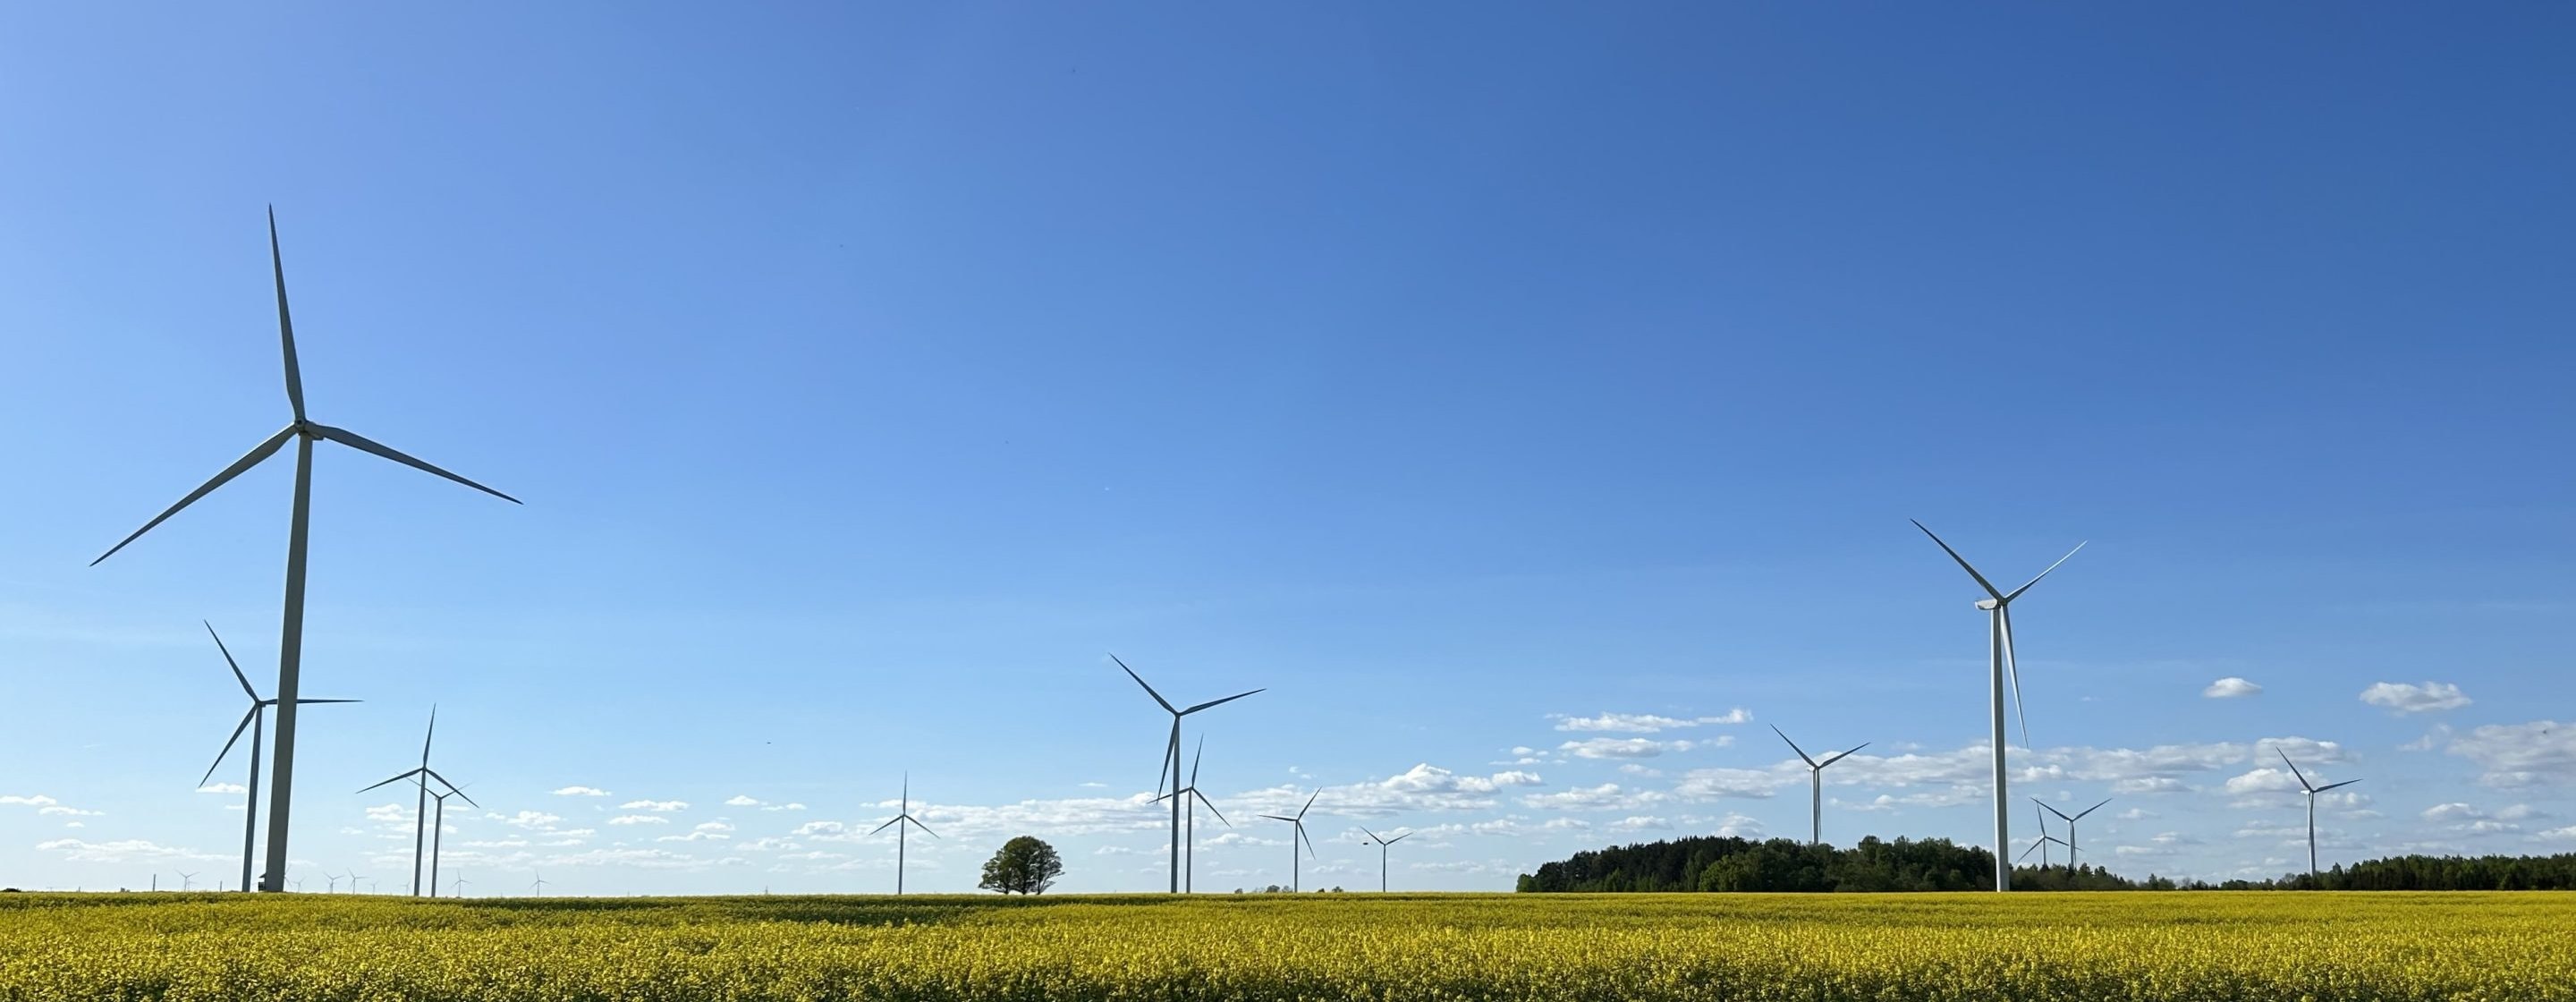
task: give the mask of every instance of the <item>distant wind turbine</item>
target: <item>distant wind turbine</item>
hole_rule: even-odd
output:
[[[1164,765],[1168,767],[1170,787],[1176,790],[1182,786],[1180,755],[1183,717],[1235,700],[1264,691],[1257,689],[1194,705],[1185,709],[1177,708],[1112,653],[1112,660],[1144,689],[1161,707],[1172,715],[1172,723],[1165,749]],[[1170,874],[1170,893],[1179,893],[1182,889],[1182,870],[1183,800],[1175,796],[1172,807]],[[1158,766],[1157,800],[1164,789],[1161,770]]]
[[[2048,845],[2065,843],[2051,835],[2043,834],[2040,839],[2036,841],[2018,857],[2017,862],[2025,859],[2035,851],[2042,855],[2041,869],[2048,869],[2052,864],[2046,850]]]
[[[339,875],[325,871],[324,874],[327,882],[326,887],[326,893],[336,893],[339,880],[343,878]]]
[[[1821,775],[1823,769],[1867,746],[1868,742],[1848,750],[1830,755],[1820,762],[1809,755],[1774,724],[1771,728],[1785,741],[1810,769],[1811,779],[1811,846],[1821,844]]]
[[[2291,770],[2304,791],[2307,809],[2307,840],[2312,884],[2317,876],[2317,858],[2315,820],[2316,795],[2359,782],[2359,778],[2318,787],[2310,783],[2303,774],[2281,749],[2276,746],[2276,751]]]
[[[451,796],[461,798],[471,806],[480,807],[468,796],[464,795],[461,788],[451,787],[446,793],[430,793],[435,803],[432,825],[432,837],[430,853],[430,887],[434,890],[437,882],[440,854],[440,847],[443,842],[443,810],[446,799]],[[441,783],[446,781],[441,776]]]
[[[871,836],[893,826],[898,833],[898,884],[896,893],[900,896],[903,892],[906,848],[906,825],[916,827],[935,838],[935,834],[909,812],[908,772],[904,775],[899,814],[870,832]]]
[[[416,803],[415,862],[413,877],[414,888],[421,886],[421,874],[426,846],[426,827],[429,817],[429,780],[435,779],[452,792],[458,789],[455,785],[429,767],[431,747],[434,737],[436,709],[433,705],[425,738],[420,766],[380,781],[357,792],[361,793],[407,779],[415,780],[418,791]],[[430,897],[435,897],[435,882],[428,885]]]
[[[1390,838],[1384,838],[1362,826],[1363,831],[1371,842],[1375,843],[1381,850],[1381,892],[1386,893],[1388,888],[1387,871],[1387,849],[1393,844],[1409,837],[1413,832],[1409,831]]]
[[[360,880],[367,879],[351,871],[347,878],[350,888],[349,894],[360,894],[359,886]]]
[[[463,889],[470,882],[460,875],[453,882],[453,896],[459,898],[463,897]]]
[[[192,883],[193,877],[197,874],[183,871],[178,874],[183,880],[182,892],[185,892],[192,889]]]
[[[1920,521],[1913,522],[1970,575],[1990,597],[1975,604],[1990,614],[1991,710],[1991,734],[1993,757],[1995,840],[1995,891],[2010,890],[2007,776],[2007,739],[2005,711],[2006,679],[2009,671],[2014,708],[2020,717],[2025,747],[2029,746],[2026,713],[2022,706],[2009,614],[2010,604],[2083,547],[2083,543],[2020,587],[2008,593],[2000,590]]]
[[[2110,802],[2111,797],[2071,816],[2034,797],[2034,802],[2049,813],[2055,815],[2065,822],[2069,834],[2065,841],[2069,854],[2068,870],[2071,875],[2078,867],[2077,855],[2078,839],[2076,825],[2080,819]]]
[[[1302,820],[1320,793],[1320,787],[1294,816],[1261,815],[1263,818],[1288,822],[1294,826],[1294,836],[1291,841],[1292,855],[1292,890],[1301,892],[1300,861],[1298,854],[1299,843],[1303,841],[1307,855],[1315,855],[1311,842],[1306,833]]]
[[[245,728],[251,729],[253,740],[249,753],[249,772],[246,787],[245,828],[241,886],[245,891],[252,888],[258,799],[261,779],[261,759],[265,711],[278,701],[260,697],[208,621],[206,627],[251,703],[250,708],[200,782],[200,787],[204,787],[235,745]],[[303,704],[359,702],[355,700],[330,699],[298,699]]]
[[[262,891],[279,891],[286,880],[293,758],[300,693],[300,657],[305,608],[306,566],[313,446],[318,441],[332,441],[471,487],[516,504],[516,499],[347,430],[313,422],[307,417],[272,207],[269,217],[273,275],[278,307],[286,392],[293,416],[289,425],[264,441],[93,561],[93,567],[196,501],[273,455],[291,438],[298,447],[287,558],[279,674],[276,690],[277,728],[266,850],[266,865],[260,877]]]
[[[531,884],[531,888],[535,897],[542,897],[544,887],[549,883],[542,879],[541,872]]]
[[[1194,893],[1195,810],[1197,806],[1206,805],[1218,819],[1230,828],[1231,824],[1213,804],[1205,798],[1196,785],[1201,757],[1204,749],[1204,734],[1192,759],[1188,785],[1172,793],[1157,797],[1157,801],[1169,797],[1187,797],[1193,799],[1187,810],[1184,843],[1187,859],[1184,866],[1183,892]]]

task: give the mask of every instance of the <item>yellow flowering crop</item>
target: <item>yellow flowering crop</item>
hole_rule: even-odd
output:
[[[1036,898],[836,897],[419,900],[305,895],[14,895],[0,902],[0,1002],[432,1002],[438,1000],[581,1002],[908,1000],[1664,1000],[2198,1002],[2245,1000],[2576,1000],[2576,895],[2533,893],[2131,893],[1991,895],[1259,895]]]

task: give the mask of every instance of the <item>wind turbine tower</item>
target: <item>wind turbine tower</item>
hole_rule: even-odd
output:
[[[1162,696],[1112,653],[1112,660],[1144,689],[1163,709],[1171,714],[1172,722],[1165,748],[1165,765],[1169,771],[1170,788],[1177,790],[1183,785],[1178,752],[1181,747],[1183,717],[1266,690],[1257,689],[1194,705],[1185,709],[1177,708]],[[1170,893],[1180,893],[1182,889],[1182,849],[1184,801],[1175,796],[1172,806],[1170,873]],[[1158,768],[1157,800],[1163,789],[1162,769]]]
[[[2330,784],[2322,787],[2313,785],[2287,756],[2285,752],[2276,746],[2276,751],[2291,770],[2304,791],[2307,810],[2307,841],[2312,885],[2317,877],[2317,857],[2315,819],[2316,795],[2361,781],[2356,779]]]
[[[265,711],[278,701],[260,697],[209,623],[204,624],[251,703],[250,708],[200,782],[199,787],[204,787],[246,728],[251,730],[253,741],[249,751],[249,771],[246,786],[245,827],[241,888],[248,891],[253,885],[253,873]],[[300,699],[305,704],[359,702],[355,700],[328,699]]]
[[[900,814],[869,832],[873,835],[893,826],[898,832],[898,877],[897,896],[903,894],[906,847],[906,824],[916,827],[935,838],[935,834],[909,812],[908,784],[908,773],[905,773],[903,783]]]
[[[1299,843],[1303,842],[1307,856],[1316,855],[1303,824],[1303,818],[1312,806],[1316,797],[1320,795],[1320,787],[1294,816],[1261,815],[1267,819],[1288,822],[1294,826],[1294,836],[1291,841],[1292,855],[1292,890],[1301,892],[1300,859],[1298,853]]]
[[[1785,741],[1810,769],[1811,779],[1811,846],[1821,845],[1821,774],[1824,769],[1845,757],[1867,747],[1868,741],[1849,750],[1830,755],[1820,762],[1809,755],[1774,724],[1771,728]]]
[[[461,788],[450,787],[445,793],[430,793],[435,805],[433,814],[429,869],[430,878],[429,885],[433,896],[436,887],[443,834],[443,812],[445,800],[451,797],[461,798],[471,806],[480,807],[470,797],[463,794]],[[446,783],[442,776],[441,782]]]
[[[2007,593],[1997,588],[1945,542],[1918,521],[1913,523],[1972,577],[1990,597],[1976,602],[1976,607],[1989,613],[1990,624],[1991,702],[1991,738],[1993,753],[1995,844],[1995,891],[2010,890],[2007,776],[2007,739],[2005,711],[2006,681],[2009,672],[2016,714],[2020,716],[2025,747],[2029,744],[2026,715],[2022,707],[2009,615],[2010,604],[2083,547],[2082,543],[2025,584]]]

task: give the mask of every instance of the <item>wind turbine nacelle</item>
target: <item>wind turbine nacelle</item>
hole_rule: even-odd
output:
[[[2001,600],[1990,598],[1984,600],[1980,600],[1975,603],[1975,607],[1980,610],[1991,611],[2001,606],[2002,604]]]

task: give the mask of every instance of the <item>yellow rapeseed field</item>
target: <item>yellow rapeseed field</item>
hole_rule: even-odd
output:
[[[2576,895],[2540,893],[2338,894],[2196,892],[1985,895],[1364,895],[1004,898],[803,897],[424,901],[365,897],[201,895],[11,895],[0,901],[0,1002],[324,1002],[703,1000],[1469,1000],[2063,1000],[2069,1002],[2299,1000],[2576,1000]]]

